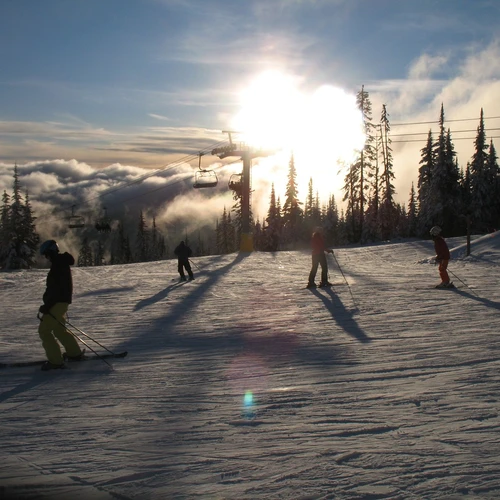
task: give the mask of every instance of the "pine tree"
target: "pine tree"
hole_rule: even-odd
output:
[[[281,231],[281,216],[279,208],[276,202],[274,182],[271,187],[270,203],[268,213],[266,219],[267,225],[264,231],[265,235],[265,239],[263,243],[263,249],[269,251],[277,251],[280,245]]]
[[[88,241],[88,237],[84,237],[81,245],[77,261],[77,267],[85,267],[92,266],[94,263],[92,256],[92,251]]]
[[[417,201],[417,197],[413,182],[412,182],[409,199],[407,216],[408,222],[407,226],[408,228],[408,237],[415,237],[417,234],[418,227],[417,225],[418,221],[417,217],[418,211]]]
[[[397,214],[396,205],[394,201],[395,189],[393,184],[394,178],[392,152],[390,135],[390,128],[389,117],[385,105],[383,105],[381,119],[381,144],[383,163],[383,171],[381,177],[381,204],[379,212],[379,223],[382,239],[388,239],[395,235],[395,230],[397,218]]]
[[[473,226],[480,231],[484,231],[488,225],[492,215],[491,208],[494,202],[491,198],[491,191],[488,183],[490,179],[487,171],[488,159],[486,137],[484,125],[484,120],[483,109],[481,109],[480,120],[475,141],[474,140],[475,151],[470,163],[470,194],[471,198],[470,205],[470,209],[473,219]]]
[[[36,264],[36,258],[38,247],[40,243],[40,237],[36,231],[35,223],[36,219],[33,214],[28,191],[26,191],[25,196],[24,215],[23,236],[24,243],[27,247],[26,258],[29,268]]]
[[[104,247],[101,241],[101,240],[98,239],[93,258],[93,262],[94,266],[101,266],[105,264],[104,255]]]
[[[435,157],[433,143],[432,131],[429,130],[426,146],[422,148],[417,187],[418,191],[418,236],[428,235],[428,229],[433,225],[434,215],[433,200],[431,196],[432,192],[431,190],[432,174],[434,169]]]
[[[2,208],[0,220],[0,267],[2,268],[5,266],[7,258],[10,252],[11,243],[12,237],[10,221],[11,215],[10,217],[11,210],[10,197],[5,190],[2,197]]]
[[[298,190],[296,178],[297,176],[293,154],[289,162],[288,179],[286,189],[286,197],[282,212],[282,218],[287,241],[293,242],[300,238],[299,229],[303,214],[301,203],[298,198]]]
[[[216,238],[217,250],[219,254],[227,254],[233,252],[235,249],[234,227],[231,221],[230,213],[227,212],[226,207],[224,208],[221,220],[217,222],[216,233]]]
[[[13,193],[11,199],[10,209],[6,213],[5,227],[6,231],[5,234],[8,240],[2,250],[4,257],[1,264],[8,269],[26,269],[30,268],[35,264],[37,247],[39,242],[39,237],[35,230],[34,220],[35,220],[29,201],[29,196],[25,202],[22,197],[17,165],[15,165],[14,172]],[[4,213],[1,214],[3,219]]]
[[[432,204],[431,210],[432,214],[431,224],[440,226],[445,229],[448,235],[456,234],[460,220],[456,214],[461,212],[460,201],[459,182],[459,173],[455,161],[455,154],[451,138],[451,133],[445,131],[444,107],[442,104],[440,114],[438,139],[434,147],[434,160],[431,175],[429,198]]]
[[[325,239],[328,246],[339,245],[341,241],[339,231],[339,227],[340,221],[338,209],[335,199],[335,195],[332,194],[329,199],[324,213],[324,218],[323,222],[325,234]]]
[[[352,167],[355,172],[355,176],[359,181],[359,221],[357,231],[361,235],[363,232],[365,210],[367,199],[366,193],[368,192],[370,185],[367,181],[372,174],[375,164],[376,148],[375,150],[376,138],[374,132],[375,128],[372,122],[372,105],[369,97],[369,93],[364,90],[364,85],[357,95],[357,105],[362,115],[365,138],[364,146],[360,153],[358,160],[354,163]]]
[[[147,229],[147,225],[142,210],[140,212],[138,227],[137,229],[136,242],[136,257],[138,262],[145,262],[149,260],[150,252],[149,234]]]
[[[488,154],[488,158],[486,168],[486,176],[489,181],[491,203],[490,212],[491,214],[489,227],[487,229],[488,231],[500,228],[500,169],[498,163],[498,159],[494,145],[491,139]]]

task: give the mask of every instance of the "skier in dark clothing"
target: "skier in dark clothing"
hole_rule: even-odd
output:
[[[320,287],[332,285],[328,281],[328,266],[326,258],[326,253],[330,253],[333,254],[333,250],[326,248],[323,235],[323,230],[319,226],[312,235],[311,243],[312,253],[312,265],[307,286],[307,288],[315,288],[316,286],[315,281],[318,265],[321,265],[321,278]]]
[[[73,285],[70,266],[75,262],[73,256],[66,252],[61,254],[55,240],[48,240],[41,245],[40,253],[50,261],[51,265],[46,282],[46,290],[43,296],[43,302],[38,311],[43,315],[38,330],[48,361],[42,365],[42,371],[65,367],[62,353],[58,341],[64,346],[67,356],[71,359],[81,359],[83,354],[75,338],[65,327],[66,315],[69,305],[72,301]]]
[[[441,282],[435,288],[453,288],[454,286],[450,281],[447,269],[450,258],[450,254],[448,246],[441,234],[442,230],[439,226],[433,226],[430,231],[431,236],[434,242],[434,246],[436,254],[435,260],[439,265],[439,271]]]
[[[186,277],[184,273],[184,269],[188,272],[189,280],[193,280],[194,276],[190,265],[189,258],[192,254],[191,248],[182,240],[179,245],[175,248],[174,253],[178,259],[178,271],[180,275],[180,281],[186,281]]]

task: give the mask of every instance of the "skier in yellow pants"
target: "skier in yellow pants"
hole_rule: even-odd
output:
[[[51,263],[51,267],[47,276],[46,290],[43,296],[43,302],[38,311],[43,314],[38,332],[48,359],[42,366],[43,371],[65,367],[61,349],[58,341],[64,346],[67,356],[72,359],[81,359],[83,354],[75,338],[65,327],[65,316],[72,301],[73,286],[70,266],[75,262],[73,256],[67,252],[60,254],[57,243],[53,240],[48,240],[42,244],[40,251]]]
[[[57,303],[50,309],[49,313],[43,315],[38,331],[40,337],[42,341],[42,345],[46,353],[48,361],[51,365],[50,368],[60,367],[64,362],[60,346],[58,340],[62,344],[68,357],[73,358],[77,358],[81,356],[81,350],[75,338],[65,327],[65,317],[69,304],[65,303]]]

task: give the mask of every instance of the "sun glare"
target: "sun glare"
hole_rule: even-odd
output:
[[[279,158],[285,162],[278,178],[270,179],[276,184],[286,184],[286,176],[288,172],[288,162],[292,153],[297,171],[297,180],[300,196],[305,197],[309,179],[313,178],[313,189],[319,193],[322,198],[333,194],[340,189],[344,175],[339,174],[340,166],[350,164],[358,155],[365,142],[361,111],[357,108],[356,97],[330,85],[321,87],[311,94],[306,94],[299,91],[296,80],[289,76],[276,72],[267,72],[260,76],[241,93],[241,109],[232,124],[234,130],[241,132],[240,139],[251,146],[280,151]]]

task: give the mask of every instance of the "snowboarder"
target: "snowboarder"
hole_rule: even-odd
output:
[[[46,289],[43,295],[43,303],[38,310],[42,315],[38,331],[48,360],[42,366],[43,371],[65,367],[62,353],[58,340],[64,347],[68,358],[77,360],[82,358],[83,354],[75,338],[65,327],[65,316],[72,301],[73,284],[70,266],[74,264],[74,257],[68,253],[60,253],[56,240],[47,240],[40,246],[40,254],[46,257],[51,263],[46,282]]]
[[[180,275],[180,281],[186,281],[186,277],[184,273],[184,269],[188,272],[189,280],[193,280],[194,276],[190,265],[189,258],[192,254],[191,248],[182,240],[179,245],[175,248],[174,253],[178,259],[178,271]]]
[[[450,254],[448,246],[445,240],[441,235],[442,229],[438,226],[433,226],[430,231],[431,236],[434,242],[434,246],[436,254],[435,260],[439,265],[439,271],[441,282],[435,288],[446,288],[453,287],[448,274],[447,269],[450,257]]]
[[[312,265],[307,286],[307,288],[315,288],[316,286],[315,281],[318,265],[321,265],[321,278],[320,287],[332,285],[328,281],[328,267],[326,257],[326,253],[330,253],[333,254],[333,250],[326,248],[323,235],[323,231],[321,227],[317,227],[311,238],[312,258]]]

